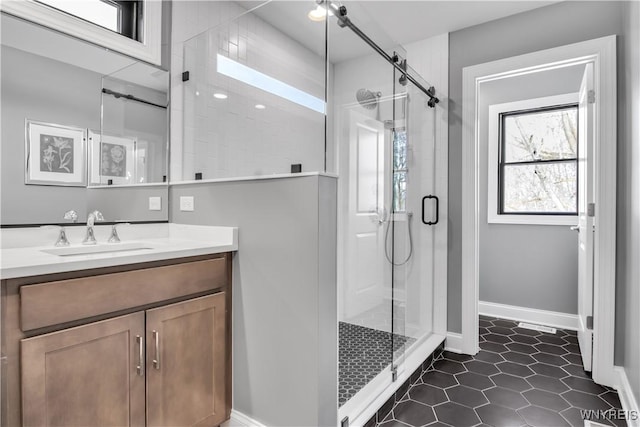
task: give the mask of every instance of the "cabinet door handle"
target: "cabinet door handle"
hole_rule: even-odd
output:
[[[153,360],[152,361],[153,366],[156,370],[160,370],[160,366],[159,345],[159,332],[155,331],[152,331],[152,336],[154,341],[155,351],[155,356]]]
[[[138,346],[138,363],[136,367],[136,371],[138,376],[144,376],[144,365],[143,344],[143,340],[141,336],[140,335],[136,335],[136,342]]]

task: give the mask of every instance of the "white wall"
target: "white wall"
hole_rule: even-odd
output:
[[[173,9],[173,29],[174,51],[172,63],[173,82],[172,98],[173,104],[172,161],[173,168],[172,180],[192,180],[196,172],[202,173],[204,179],[211,179],[289,173],[293,164],[302,164],[302,171],[324,171],[324,137],[325,115],[217,73],[216,68],[216,57],[218,53],[316,97],[324,100],[325,74],[324,52],[316,53],[289,37],[251,12],[236,19],[245,10],[232,2],[175,2]],[[225,92],[229,98],[222,100],[213,98],[213,92]],[[187,83],[180,80],[181,71],[190,71],[190,78]],[[267,109],[257,110],[255,104],[263,104]],[[216,27],[190,40],[193,36],[212,27]],[[184,51],[184,58],[177,58]]]
[[[489,116],[488,110],[491,105],[577,92],[581,82],[584,66],[577,66],[541,72],[483,83],[478,94],[479,136],[479,159],[479,283],[480,301],[573,314],[577,314],[578,276],[578,234],[567,225],[488,224],[488,152],[490,145],[488,139],[488,123],[496,118]]]

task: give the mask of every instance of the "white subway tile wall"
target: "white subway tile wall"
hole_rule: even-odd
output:
[[[324,99],[325,87],[325,61],[322,40],[318,40],[318,49],[311,50],[294,40],[252,13],[241,15],[247,11],[232,2],[212,2],[182,1],[173,3],[172,59],[171,63],[172,79],[171,177],[173,181],[192,180],[199,171],[204,179],[210,179],[288,173],[292,163],[301,163],[304,172],[324,170],[325,133],[324,128],[325,115],[218,73],[216,65],[216,56],[220,54],[318,98]],[[190,81],[182,82],[182,71],[190,71]],[[261,109],[256,108],[257,103],[266,107]]]

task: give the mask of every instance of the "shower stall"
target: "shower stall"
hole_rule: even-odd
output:
[[[384,32],[369,22],[366,34],[356,22],[366,19],[366,11],[349,2],[349,11],[332,5],[338,25],[328,27],[329,51],[334,32],[352,32],[339,37],[341,44],[347,36],[369,48],[364,56],[333,63],[333,126],[336,150],[336,168],[339,178],[338,211],[338,319],[339,353],[338,398],[340,420],[348,418],[357,424],[366,422],[388,397],[415,372],[442,341],[444,322],[440,312],[434,310],[434,303],[441,297],[436,286],[436,252],[443,249],[437,245],[436,232],[442,229],[441,217],[442,175],[437,175],[438,141],[436,134],[436,114],[439,100],[434,89],[412,68],[408,52],[401,46],[385,38]]]
[[[285,286],[261,281],[259,287],[263,297],[252,310],[262,310],[264,298],[279,305],[288,300],[288,311],[277,313],[264,309],[263,316],[271,316],[268,321],[241,318],[245,329],[259,337],[273,335],[275,323],[279,334],[293,337],[286,348],[257,348],[237,342],[234,366],[244,366],[235,376],[243,395],[233,397],[239,410],[267,413],[275,406],[259,392],[299,379],[304,364],[294,354],[318,358],[318,382],[323,388],[307,387],[325,403],[323,413],[341,420],[348,418],[352,425],[363,425],[404,383],[419,375],[430,355],[443,344],[446,328],[446,298],[447,118],[445,112],[447,39],[407,49],[390,39],[367,14],[367,2],[348,1],[348,9],[337,2],[298,1],[243,1],[213,2],[219,23],[183,42],[179,109],[185,131],[172,140],[172,176],[184,181],[216,185],[230,181],[259,182],[321,174],[335,184],[330,203],[337,203],[336,221],[330,221],[337,234],[329,251],[331,283],[309,293],[316,297],[304,301],[311,310],[301,310],[293,297],[309,286],[315,268]],[[265,368],[258,358],[280,363],[283,353],[297,363],[279,371]],[[304,400],[312,408],[312,397],[302,398],[282,386],[278,396]],[[300,351],[302,341],[321,347],[322,355]],[[435,89],[411,65],[416,64],[423,74],[439,76]],[[319,313],[318,327],[303,328],[316,308]],[[252,303],[254,288],[236,293]],[[281,207],[286,213],[298,211],[300,207],[292,203]],[[272,410],[271,420],[278,420],[282,411]],[[302,417],[311,411],[298,410]],[[174,87],[172,99],[179,98]]]

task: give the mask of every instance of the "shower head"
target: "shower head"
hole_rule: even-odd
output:
[[[370,90],[362,88],[358,90],[356,94],[356,98],[359,104],[366,109],[371,110],[375,109],[378,105],[378,100],[382,94],[381,92],[374,92]]]

